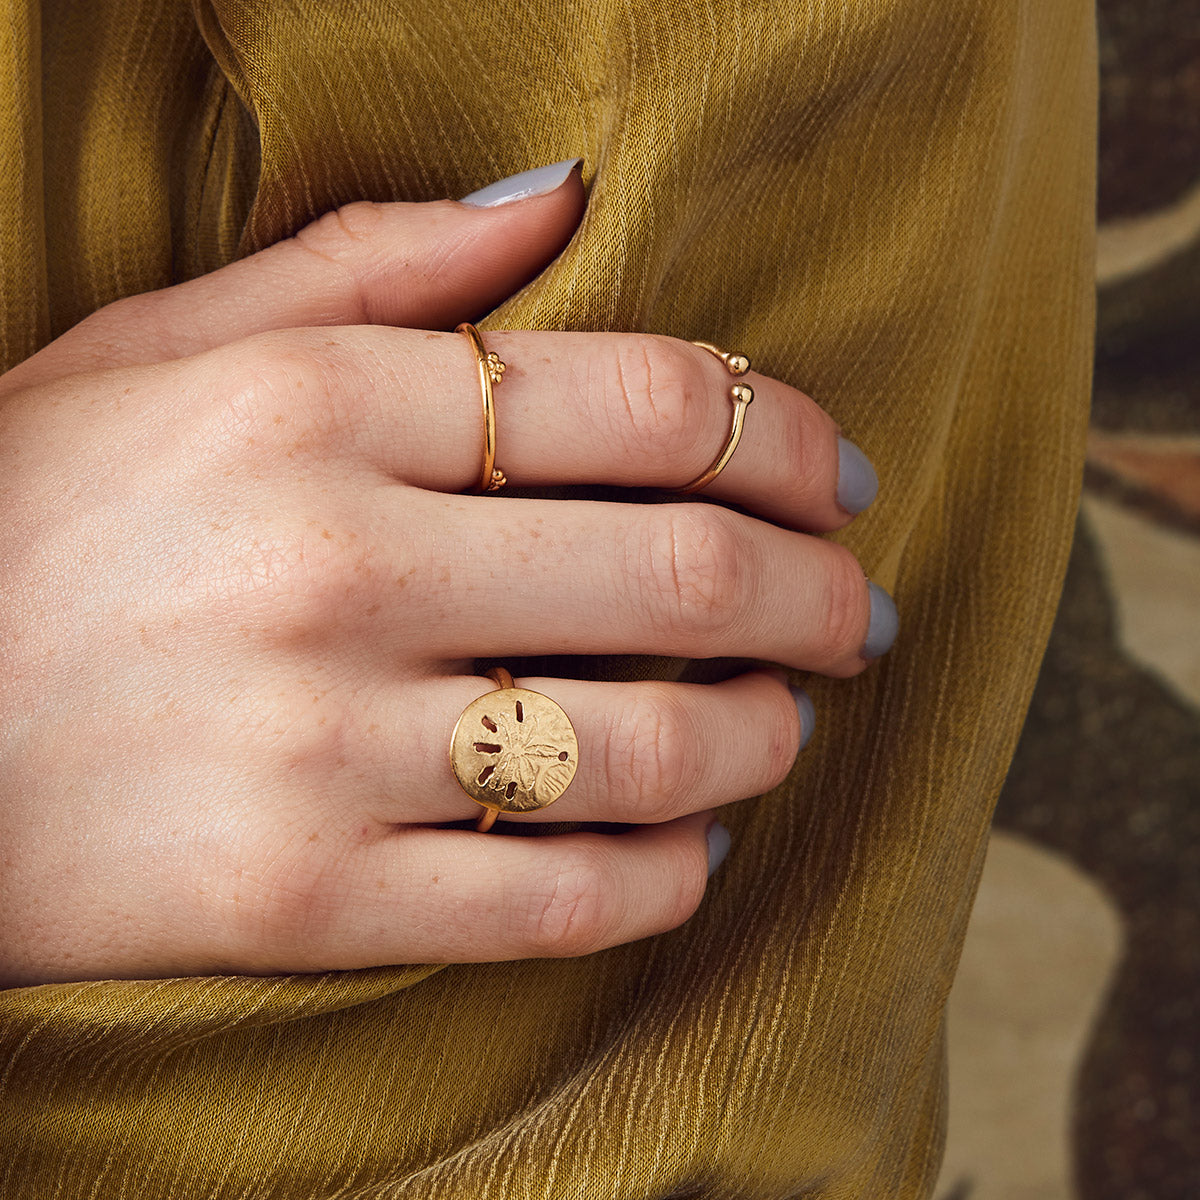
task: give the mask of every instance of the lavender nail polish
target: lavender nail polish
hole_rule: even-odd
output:
[[[811,740],[815,727],[816,716],[814,702],[804,690],[797,687],[789,687],[801,721],[801,738],[799,749],[803,750]]]
[[[839,506],[851,515],[861,513],[875,500],[878,490],[878,478],[872,464],[860,448],[846,438],[838,437],[838,457],[839,465],[836,498]]]
[[[553,191],[565,183],[572,171],[582,164],[582,158],[573,158],[519,173],[493,183],[462,198],[461,203],[474,207],[494,207],[534,196],[543,195]]]
[[[708,857],[708,874],[710,878],[723,862],[730,848],[731,838],[729,831],[720,822],[715,822],[707,831]]]
[[[892,647],[898,632],[898,614],[894,601],[886,591],[873,582],[867,580],[870,602],[869,626],[866,640],[860,652],[862,658],[869,661],[881,656]]]

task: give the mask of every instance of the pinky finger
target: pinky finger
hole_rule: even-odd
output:
[[[310,874],[326,893],[305,903],[304,926],[289,948],[287,935],[274,949],[286,960],[271,964],[273,969],[287,971],[346,969],[401,963],[497,961],[524,958],[579,956],[669,930],[685,922],[701,904],[709,875],[728,850],[728,835],[711,813],[698,813],[660,824],[634,827],[616,834],[581,832],[529,838],[422,827],[405,827],[344,857],[333,871],[327,863]]]

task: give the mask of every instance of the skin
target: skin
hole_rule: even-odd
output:
[[[349,205],[269,250],[190,283],[110,304],[0,380],[0,579],[0,845],[0,983],[319,970],[395,963],[577,955],[660,932],[686,921],[704,896],[712,809],[766,791],[785,777],[800,743],[800,720],[781,673],[757,671],[714,686],[518,679],[562,704],[580,734],[577,781],[552,809],[522,819],[621,822],[628,830],[526,839],[440,826],[479,814],[449,773],[446,745],[461,708],[494,685],[471,674],[473,658],[563,652],[749,656],[842,678],[860,672],[870,609],[862,570],[848,551],[815,536],[851,519],[836,505],[837,425],[801,392],[751,372],[756,401],[738,454],[706,494],[747,511],[701,502],[646,505],[468,495],[480,468],[481,417],[473,355],[453,325],[491,310],[560,252],[583,212],[583,190],[576,174],[554,193],[484,210],[453,203]],[[717,360],[686,343],[652,335],[512,332],[485,335],[510,368],[497,389],[498,462],[513,484],[676,486],[705,469],[728,434],[728,376]]]

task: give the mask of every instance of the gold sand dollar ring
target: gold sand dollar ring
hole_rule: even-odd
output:
[[[490,830],[500,812],[519,814],[543,809],[561,796],[573,780],[579,761],[577,733],[562,708],[543,694],[514,686],[513,676],[500,666],[487,672],[498,688],[471,702],[461,713],[451,737],[450,760],[456,779],[467,795],[486,809],[475,824],[479,832]]]

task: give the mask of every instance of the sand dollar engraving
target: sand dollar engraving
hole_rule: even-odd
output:
[[[486,694],[469,704],[460,717],[452,736],[451,761],[457,780],[470,797],[486,807],[509,813],[529,812],[545,807],[561,796],[573,779],[578,763],[578,741],[568,716],[557,704],[542,694],[521,688],[503,688]]]

